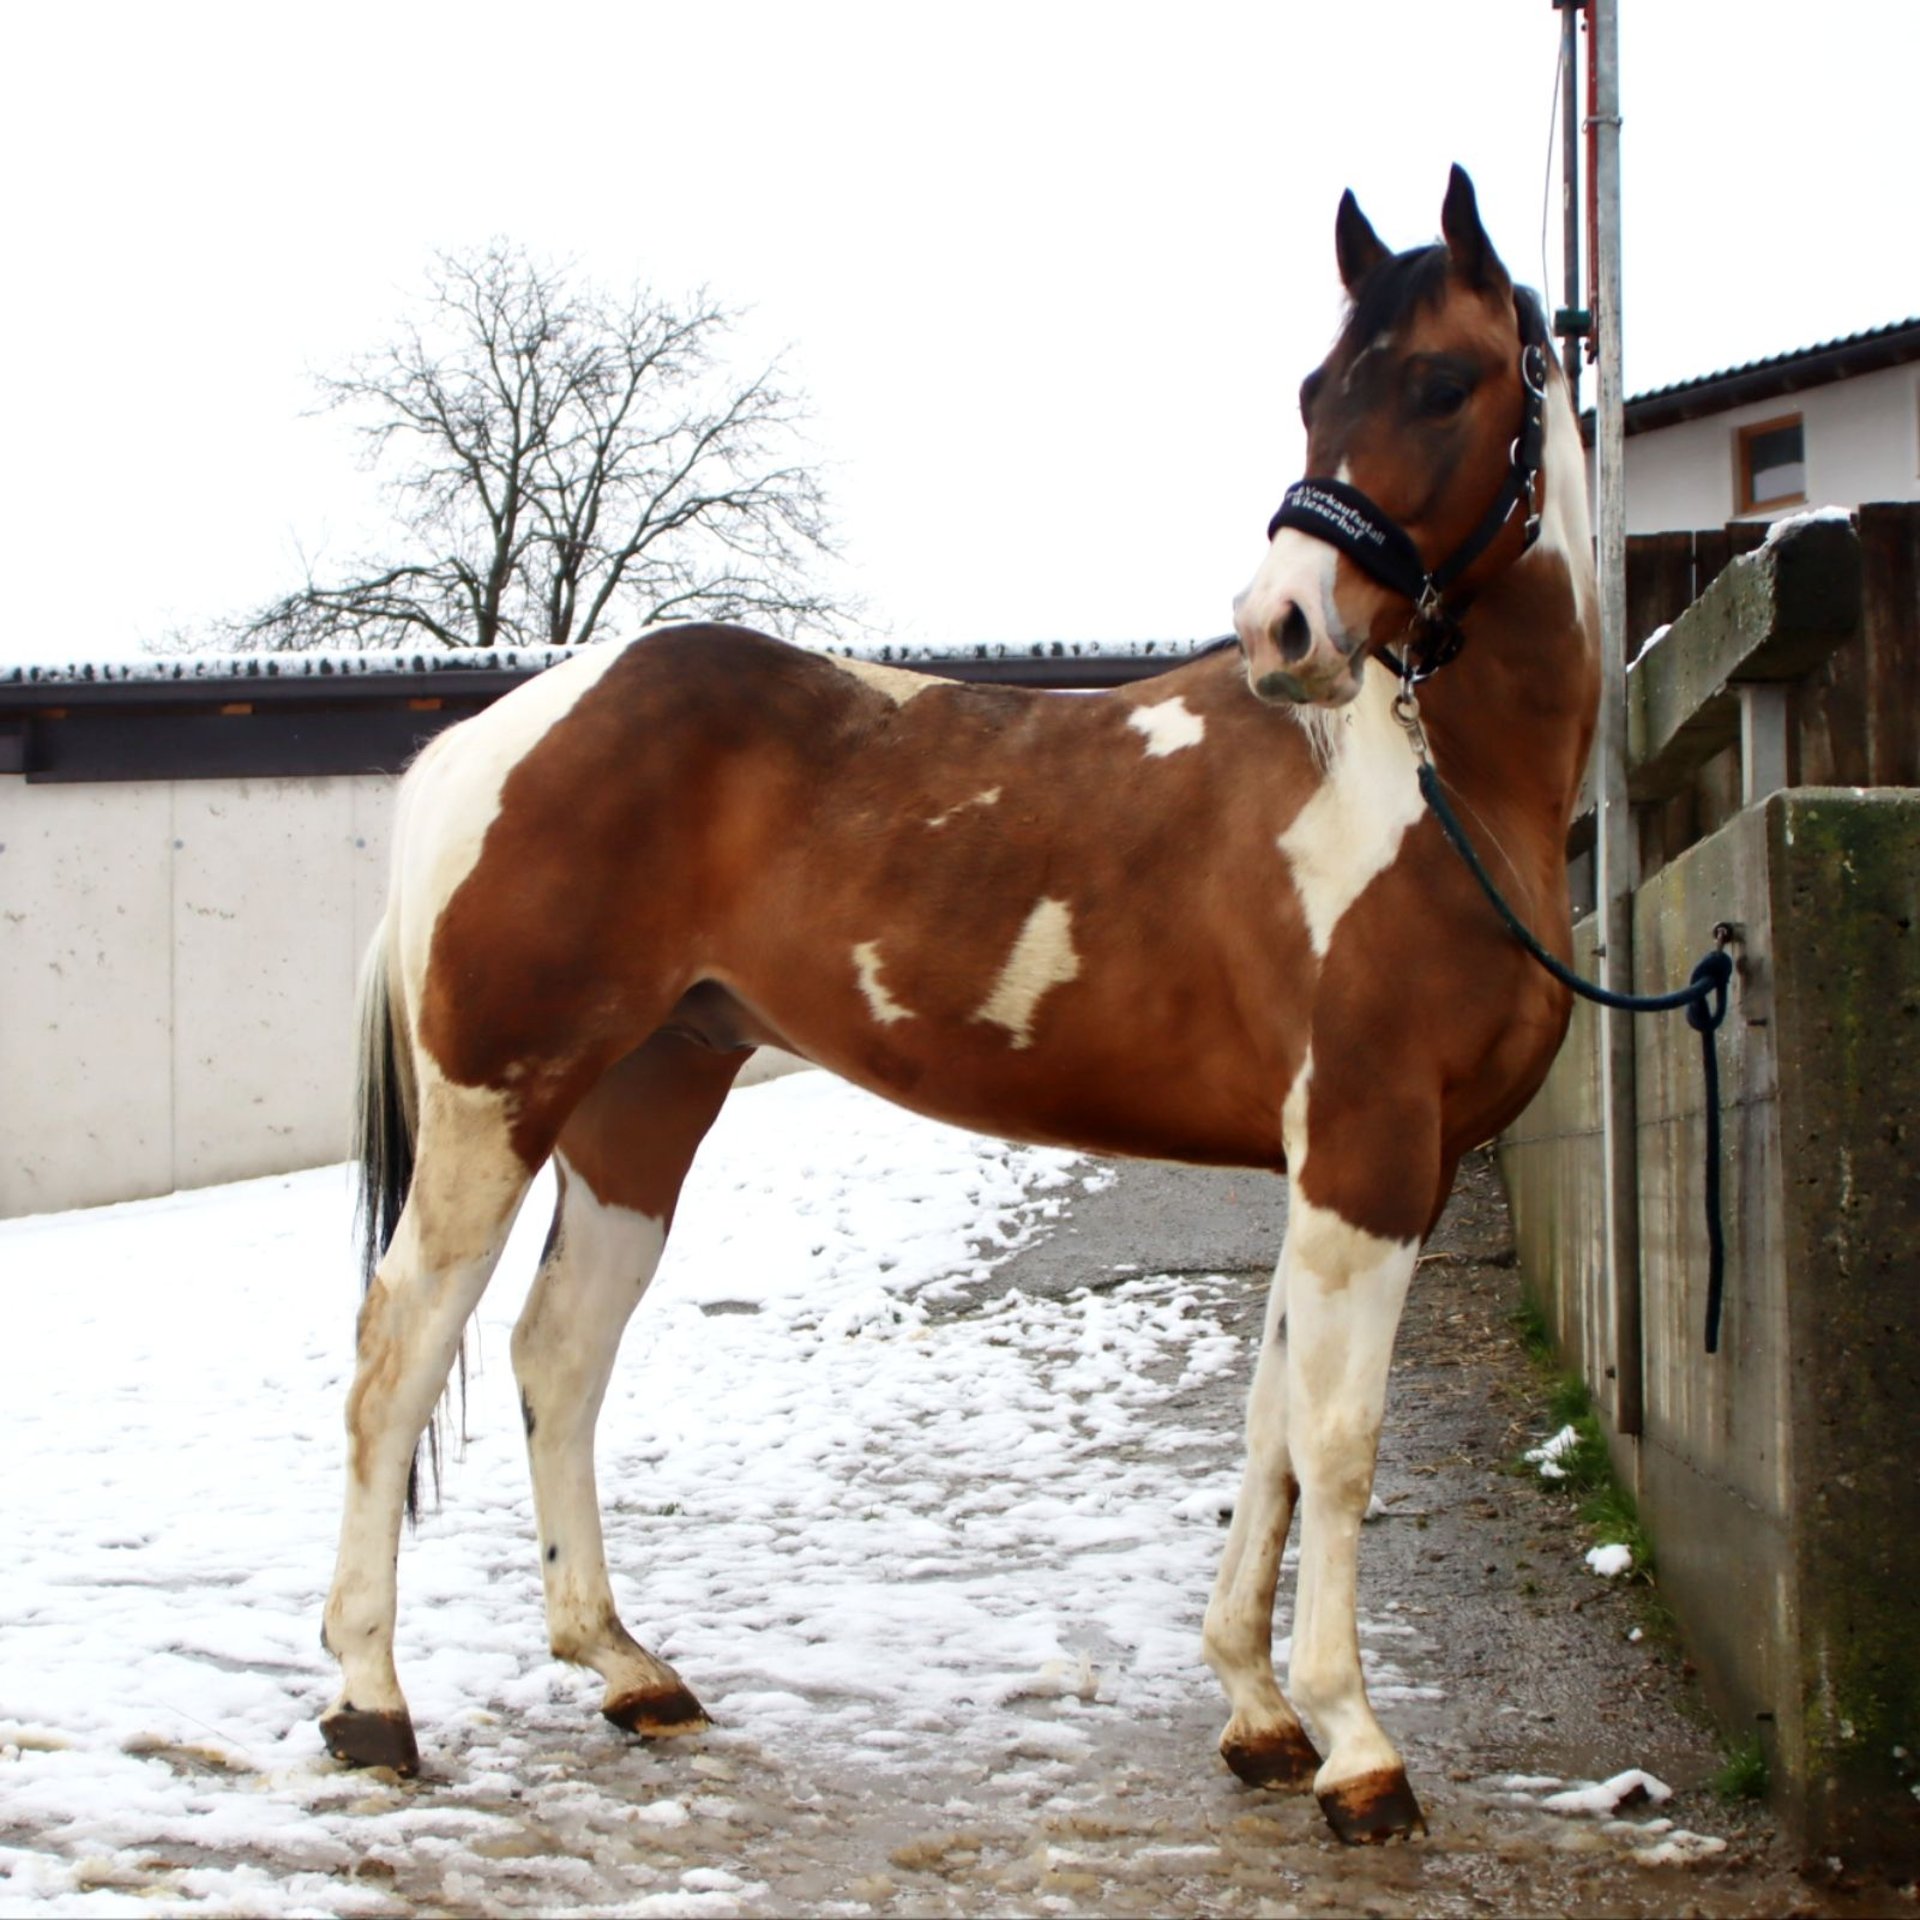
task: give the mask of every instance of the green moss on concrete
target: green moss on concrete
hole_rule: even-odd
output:
[[[1920,1508],[1914,1496],[1920,1452],[1920,931],[1920,793],[1805,790],[1776,796],[1767,809],[1777,958],[1786,1255],[1794,1283],[1788,1299],[1792,1364],[1794,1504],[1808,1842],[1818,1849],[1910,1867],[1920,1862],[1920,1817],[1909,1756],[1920,1750]]]

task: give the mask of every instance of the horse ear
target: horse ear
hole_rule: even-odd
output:
[[[1370,271],[1390,256],[1389,252],[1361,210],[1351,189],[1343,193],[1336,219],[1336,253],[1339,273],[1346,291],[1353,296]]]
[[[1481,224],[1474,187],[1467,173],[1456,163],[1452,168],[1442,211],[1442,229],[1456,276],[1478,291],[1505,290],[1510,284],[1509,278]]]

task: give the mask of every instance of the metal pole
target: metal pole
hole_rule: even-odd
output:
[[[1561,105],[1564,275],[1564,311],[1569,320],[1581,306],[1579,164],[1581,137],[1578,111],[1579,24],[1586,0],[1555,0],[1562,17]],[[1578,416],[1583,337],[1570,326],[1563,338],[1562,359],[1574,413]]]
[[[1592,87],[1594,231],[1592,237],[1598,355],[1596,456],[1602,681],[1595,773],[1599,915],[1603,939],[1601,981],[1614,991],[1633,991],[1632,912],[1636,848],[1627,788],[1626,737],[1624,422],[1623,418],[1617,0],[1592,0],[1589,24]],[[1644,1399],[1642,1356],[1634,1040],[1630,1016],[1610,1011],[1600,1013],[1606,1242],[1612,1329],[1612,1410],[1617,1434],[1633,1437],[1642,1431]]]

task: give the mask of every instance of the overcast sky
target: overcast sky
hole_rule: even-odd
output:
[[[300,551],[346,561],[361,537],[368,487],[336,421],[311,419],[312,374],[388,337],[431,252],[507,236],[613,284],[700,285],[750,309],[742,366],[778,348],[806,392],[851,575],[877,633],[917,641],[1184,638],[1220,633],[1302,449],[1293,396],[1338,320],[1331,220],[1348,184],[1392,246],[1432,239],[1450,160],[1474,174],[1487,226],[1518,277],[1538,283],[1558,19],[1547,0],[1373,0],[1373,4],[984,5],[386,4],[100,6],[10,10],[0,100],[5,245],[5,578],[0,660],[123,657],[170,630],[248,608],[298,579]],[[1622,0],[1626,378],[1632,391],[1920,312],[1914,106],[1920,12],[1909,0]],[[1548,241],[1559,294],[1557,186]]]

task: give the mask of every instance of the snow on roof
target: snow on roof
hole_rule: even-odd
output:
[[[539,672],[582,651],[577,648],[456,649],[157,654],[133,660],[0,663],[0,689],[36,686],[178,684],[248,680],[303,681],[464,672]],[[943,646],[890,643],[840,644],[814,649],[840,657],[908,667],[930,667],[944,663],[1083,659],[1180,661],[1216,643],[1210,640],[1001,642]]]
[[[572,648],[342,651],[159,654],[131,660],[24,663],[0,666],[0,687],[48,684],[135,684],[270,679],[291,681],[453,671],[538,671],[569,657]]]

